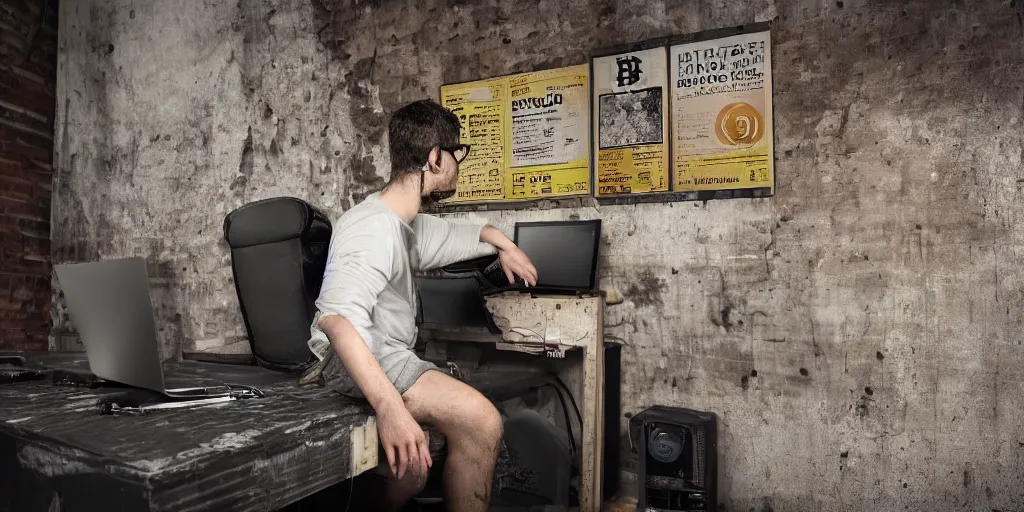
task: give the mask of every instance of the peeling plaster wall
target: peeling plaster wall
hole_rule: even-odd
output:
[[[1020,0],[966,2],[789,0],[641,2],[636,0],[359,2],[327,1],[156,2],[83,0],[62,3],[53,223],[54,262],[133,254],[148,257],[166,357],[182,348],[245,347],[221,226],[224,214],[243,203],[277,195],[297,195],[338,214],[382,184],[389,168],[383,144],[388,112],[409,100],[436,96],[439,84],[585,62],[590,49],[616,43],[772,19],[778,196],[767,199],[485,214],[507,232],[519,220],[601,217],[604,221],[603,284],[621,291],[626,301],[607,310],[607,335],[624,343],[623,411],[630,414],[657,403],[713,410],[720,415],[726,511],[1024,510],[1024,328],[1024,228],[1024,6]],[[70,330],[57,290],[53,309],[55,338]]]

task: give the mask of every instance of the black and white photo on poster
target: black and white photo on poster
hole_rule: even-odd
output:
[[[659,144],[663,142],[664,124],[663,108],[664,92],[660,86],[643,90],[603,95],[599,96],[599,149],[607,149],[646,144]]]

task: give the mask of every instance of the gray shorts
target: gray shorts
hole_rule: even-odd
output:
[[[365,402],[366,398],[341,363],[335,352],[330,350],[324,360],[322,374],[326,387],[350,399]],[[399,373],[399,378],[393,383],[402,395],[414,384],[419,377],[428,371],[443,371],[435,365],[420,359],[410,352],[411,357],[406,357],[405,368]],[[445,459],[446,453],[445,447],[446,441],[443,435],[436,431],[432,434],[429,429],[423,429],[427,436],[429,449],[434,464],[440,463]],[[382,446],[378,445],[378,465],[369,473],[386,480],[394,479],[389,466],[386,454]]]
[[[397,369],[394,361],[389,361],[393,370],[389,373],[389,379],[393,374],[392,383],[403,396],[423,374],[430,370],[441,371],[437,366],[416,356],[414,352],[410,351],[406,354],[402,354],[402,360],[397,363]],[[323,378],[327,387],[349,398],[365,401],[365,397],[346,370],[334,351],[330,350],[324,360],[324,366],[322,372]]]

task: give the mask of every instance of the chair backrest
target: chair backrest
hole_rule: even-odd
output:
[[[326,263],[332,226],[326,215],[305,201],[290,197],[279,197],[249,203],[229,213],[224,221],[224,235],[231,249],[232,267],[235,285],[252,353],[260,366],[283,371],[300,371],[315,361],[307,344]]]

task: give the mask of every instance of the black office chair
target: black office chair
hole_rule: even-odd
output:
[[[326,264],[331,234],[331,223],[325,214],[305,201],[289,197],[279,197],[249,203],[229,213],[224,220],[224,236],[230,247],[234,282],[252,353],[260,365],[274,370],[297,372],[312,364],[315,359],[307,346],[309,331]]]

